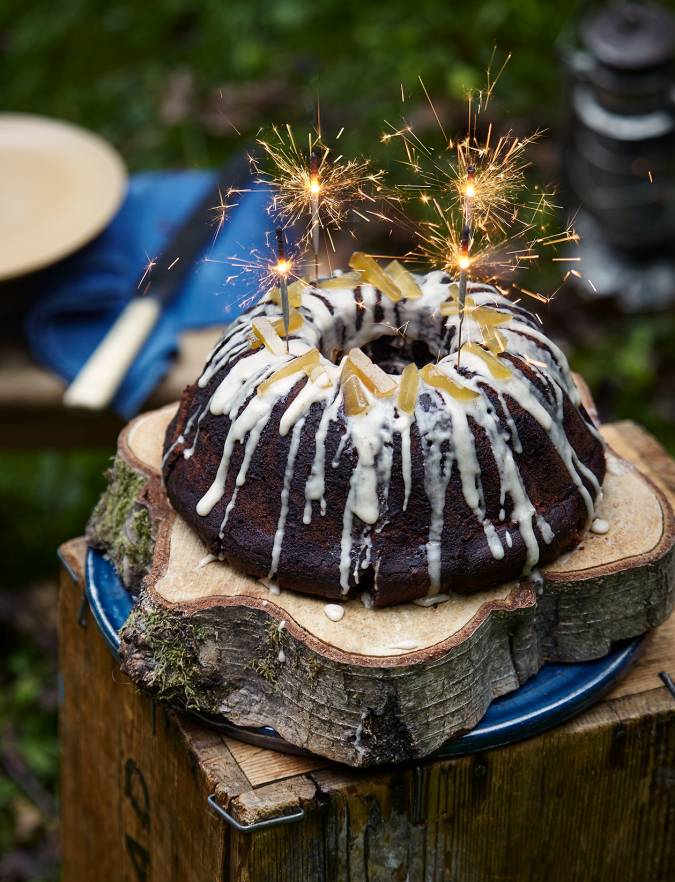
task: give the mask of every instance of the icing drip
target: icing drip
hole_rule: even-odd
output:
[[[207,554],[199,561],[196,567],[196,570],[201,570],[210,563],[218,560],[217,556],[213,554]]]
[[[400,434],[401,444],[401,459],[402,473],[404,485],[404,499],[402,508],[405,512],[407,508],[411,490],[412,467],[411,458],[410,430],[412,418],[405,414],[400,414],[394,425],[394,429]]]
[[[450,438],[448,414],[440,410],[426,412],[419,405],[416,412],[420,431],[430,445],[425,456],[425,488],[431,507],[431,518],[426,549],[430,586],[429,594],[437,594],[440,588],[441,560],[441,549],[440,544],[444,520],[444,512],[447,487],[452,469],[452,452],[443,455],[441,445]]]
[[[315,455],[310,475],[306,483],[305,492],[306,502],[303,520],[305,524],[311,523],[312,501],[319,500],[321,504],[321,512],[325,515],[325,502],[324,498],[325,482],[325,442],[330,423],[336,419],[341,402],[341,398],[338,394],[332,404],[326,407],[323,412],[317,431],[315,441]]]
[[[414,600],[413,603],[418,606],[427,607],[435,606],[450,600],[450,596],[447,594],[440,594],[430,595],[420,598]]]
[[[292,433],[289,453],[284,476],[284,480],[281,498],[281,508],[273,545],[271,566],[268,575],[268,579],[272,578],[277,570],[283,541],[288,510],[288,503],[291,481],[300,440],[305,421],[303,417],[295,425]]]
[[[328,604],[324,606],[324,613],[332,622],[339,622],[344,617],[345,611],[344,607],[338,604]]]

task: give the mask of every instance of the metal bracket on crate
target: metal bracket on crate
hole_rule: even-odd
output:
[[[207,801],[210,807],[226,821],[233,828],[242,833],[251,833],[257,830],[265,829],[280,825],[299,821],[305,817],[305,811],[301,807],[299,811],[289,815],[281,815],[250,824],[241,824],[226,811],[216,800],[215,793],[208,796]]]

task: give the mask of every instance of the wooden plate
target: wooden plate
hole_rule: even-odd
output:
[[[118,208],[126,189],[126,172],[122,159],[110,145],[97,135],[65,122],[24,114],[0,114],[0,190],[2,205],[0,216],[0,281],[16,277],[44,267],[70,254],[88,242],[104,228]]]

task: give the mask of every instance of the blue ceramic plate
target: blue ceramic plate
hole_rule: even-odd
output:
[[[518,689],[494,701],[479,724],[467,734],[449,741],[435,753],[436,757],[462,755],[503,745],[529,737],[556,726],[590,706],[625,672],[638,653],[642,642],[642,637],[616,644],[612,652],[600,659],[585,663],[569,664],[545,664],[534,678]],[[122,584],[112,564],[100,553],[89,548],[87,555],[85,589],[93,616],[112,651],[117,654],[120,644],[118,633],[133,608],[133,600]],[[255,729],[235,726],[223,718],[195,714],[212,727],[237,739],[280,751],[299,754],[307,753],[285,741],[270,727]]]

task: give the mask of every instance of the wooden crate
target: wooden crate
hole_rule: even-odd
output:
[[[150,882],[274,882],[361,882],[489,882],[601,882],[672,882],[675,876],[675,695],[666,675],[675,676],[675,617],[650,635],[643,657],[604,700],[566,725],[529,741],[471,756],[387,769],[354,771],[323,760],[285,756],[222,737],[181,714],[153,705],[122,674],[90,617],[80,624],[85,543],[76,539],[62,547],[60,622],[63,697],[61,731],[63,750],[61,791],[64,882],[143,880]],[[638,462],[671,497],[675,499],[675,466],[655,441],[633,424],[621,424],[622,454]],[[304,809],[303,820],[249,832],[237,831],[207,805],[211,793],[242,826]]]

